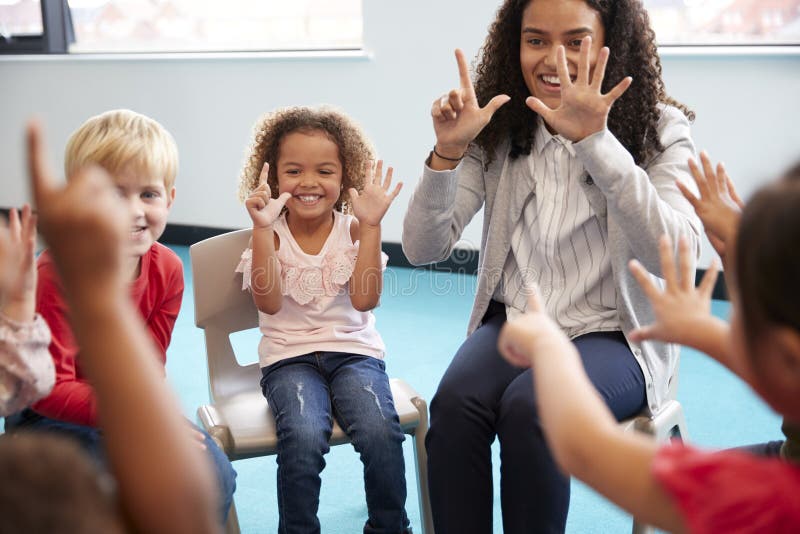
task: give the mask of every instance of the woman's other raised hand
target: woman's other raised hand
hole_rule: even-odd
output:
[[[590,65],[591,36],[586,36],[581,41],[577,74],[575,82],[571,80],[566,58],[566,52],[563,46],[558,47],[556,66],[561,88],[561,100],[558,108],[552,109],[535,97],[531,96],[526,99],[526,104],[544,119],[548,125],[561,135],[574,142],[578,142],[585,138],[606,128],[608,115],[613,104],[628,88],[632,82],[632,77],[626,77],[607,93],[602,95],[601,89],[610,50],[605,46],[599,51],[593,74]]]
[[[437,99],[432,104],[431,113],[436,139],[435,152],[446,161],[457,161],[464,155],[470,142],[474,140],[480,132],[489,122],[494,114],[499,108],[511,99],[508,95],[503,94],[494,96],[482,109],[479,105],[472,82],[470,78],[468,66],[463,53],[460,49],[455,49],[455,55],[458,66],[460,83],[458,88],[453,90]]]

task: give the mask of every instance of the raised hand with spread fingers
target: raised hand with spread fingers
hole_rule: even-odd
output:
[[[526,99],[526,104],[543,118],[548,125],[564,137],[575,143],[606,128],[608,116],[612,105],[628,88],[632,82],[632,77],[626,77],[607,93],[603,95],[601,88],[610,51],[604,46],[598,54],[596,63],[593,70],[590,65],[590,52],[593,38],[586,36],[581,40],[576,80],[572,81],[567,63],[565,47],[559,46],[557,52],[556,65],[561,91],[560,105],[553,110],[537,97],[531,96]]]
[[[355,188],[350,188],[349,191],[353,213],[361,226],[379,226],[384,216],[392,203],[399,193],[402,187],[402,182],[398,182],[394,189],[390,191],[390,187],[392,182],[393,168],[388,166],[385,177],[382,182],[383,170],[383,161],[379,160],[374,166],[372,162],[367,162],[364,169],[365,177],[363,190],[359,193]]]
[[[727,253],[735,239],[742,210],[744,205],[722,163],[718,163],[715,169],[706,152],[702,151],[700,155],[701,168],[693,158],[689,160],[689,165],[700,194],[699,198],[684,184],[678,181],[676,183],[681,192],[692,205],[697,215],[702,221],[707,236],[715,250],[721,256],[724,265],[726,261]]]
[[[35,265],[36,217],[28,204],[24,204],[20,212],[15,208],[10,209],[8,227],[0,227],[0,270],[0,313],[13,320],[23,322],[28,322],[34,319],[35,307],[36,272]]]
[[[629,265],[631,271],[651,303],[656,319],[655,323],[641,326],[629,333],[628,338],[634,342],[653,340],[680,344],[692,347],[706,353],[727,365],[728,353],[727,345],[728,325],[711,314],[711,297],[718,273],[716,262],[712,262],[698,286],[694,285],[695,275],[688,243],[685,238],[681,238],[678,245],[677,268],[673,257],[673,246],[669,237],[665,235],[661,239],[659,245],[662,275],[665,281],[665,286],[663,290],[658,287],[644,268],[638,261],[632,260]]]
[[[392,181],[393,169],[389,166],[383,179],[383,161],[379,160],[375,166],[368,161],[364,170],[365,174],[364,187],[360,193],[353,188],[349,190],[353,212],[357,222],[357,227],[350,232],[359,242],[358,256],[350,282],[350,299],[353,306],[360,311],[367,311],[376,307],[379,303],[382,290],[381,229],[380,223],[391,204],[402,188],[402,182],[398,182],[394,189],[390,189]]]

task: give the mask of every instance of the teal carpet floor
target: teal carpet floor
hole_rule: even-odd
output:
[[[376,311],[377,325],[387,345],[387,371],[389,375],[403,378],[429,401],[451,358],[463,339],[475,289],[475,277],[391,267],[386,274],[382,304]],[[691,441],[704,447],[725,447],[778,439],[780,420],[744,385],[730,373],[712,360],[691,350],[682,351],[679,398],[684,408]],[[185,414],[194,420],[196,407],[209,401],[203,335],[194,325],[191,275],[187,247],[173,247],[181,256],[186,267],[186,292],[169,351],[167,369],[169,381],[178,393]],[[324,470],[319,514],[323,534],[353,534],[360,532],[366,517],[366,509],[360,463],[351,446],[332,447]],[[234,465],[238,473],[238,486],[235,498],[242,533],[248,534],[277,532],[278,519],[276,501],[276,465],[274,456],[236,461]],[[630,517],[574,481],[567,531],[571,533],[630,533]],[[408,493],[407,510],[416,533],[421,533],[412,443],[407,438],[405,447]],[[236,334],[234,343],[240,363],[257,362],[258,331]],[[495,532],[502,532],[499,498],[499,449],[496,442],[494,447],[495,497],[494,502]],[[714,302],[714,313],[725,318],[729,311],[728,302]]]

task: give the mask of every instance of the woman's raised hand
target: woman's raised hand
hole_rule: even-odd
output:
[[[283,208],[288,200],[292,196],[290,192],[285,192],[275,199],[271,199],[271,191],[267,181],[269,166],[266,161],[263,166],[259,179],[259,185],[249,196],[245,201],[245,205],[253,223],[253,228],[271,228],[274,223],[280,215]]]
[[[509,96],[503,94],[494,96],[483,109],[479,106],[464,54],[460,49],[456,49],[455,54],[459,70],[460,86],[434,101],[431,110],[436,140],[436,152],[446,158],[458,159],[464,154],[469,144],[489,122],[494,114],[499,108],[510,100]]]
[[[593,74],[589,73],[591,69],[589,59],[592,41],[589,35],[581,40],[577,73],[575,83],[571,80],[564,47],[560,46],[557,52],[557,71],[561,87],[561,99],[559,107],[555,109],[550,108],[537,98],[532,96],[526,99],[526,104],[562,136],[572,141],[577,142],[595,133],[605,129],[609,112],[613,104],[628,88],[632,82],[632,77],[626,77],[607,93],[602,95],[601,89],[610,50],[605,46],[599,52]]]
[[[390,191],[393,172],[393,167],[388,167],[385,177],[381,183],[383,172],[383,161],[379,160],[375,166],[372,162],[365,163],[365,182],[363,190],[359,193],[356,189],[350,187],[349,192],[354,215],[361,225],[379,226],[390,205],[399,193],[402,187],[402,182],[398,182],[394,189]]]

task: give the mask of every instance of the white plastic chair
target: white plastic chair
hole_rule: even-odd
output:
[[[678,380],[676,367],[675,373],[670,379],[668,393],[668,399],[657,413],[651,415],[647,411],[637,416],[619,423],[626,432],[638,431],[651,436],[659,443],[663,443],[672,438],[688,439],[688,433],[682,407],[680,403],[676,400]],[[655,529],[640,522],[634,516],[632,530],[632,534],[655,534]]]
[[[241,275],[234,272],[242,253],[247,247],[251,232],[248,228],[206,239],[190,247],[193,282],[196,326],[204,330],[205,336],[211,403],[199,407],[197,413],[204,428],[219,444],[231,460],[276,454],[277,440],[273,415],[260,389],[261,372],[257,363],[239,366],[229,337],[233,333],[258,327],[258,314],[250,293],[242,290]],[[390,382],[395,405],[403,431],[414,438],[419,503],[423,534],[434,534],[428,494],[427,473],[427,459],[424,441],[428,426],[427,402],[403,380],[394,378]],[[330,441],[331,445],[349,443],[348,437],[336,423]],[[233,506],[225,530],[230,534],[239,533],[238,520]]]

